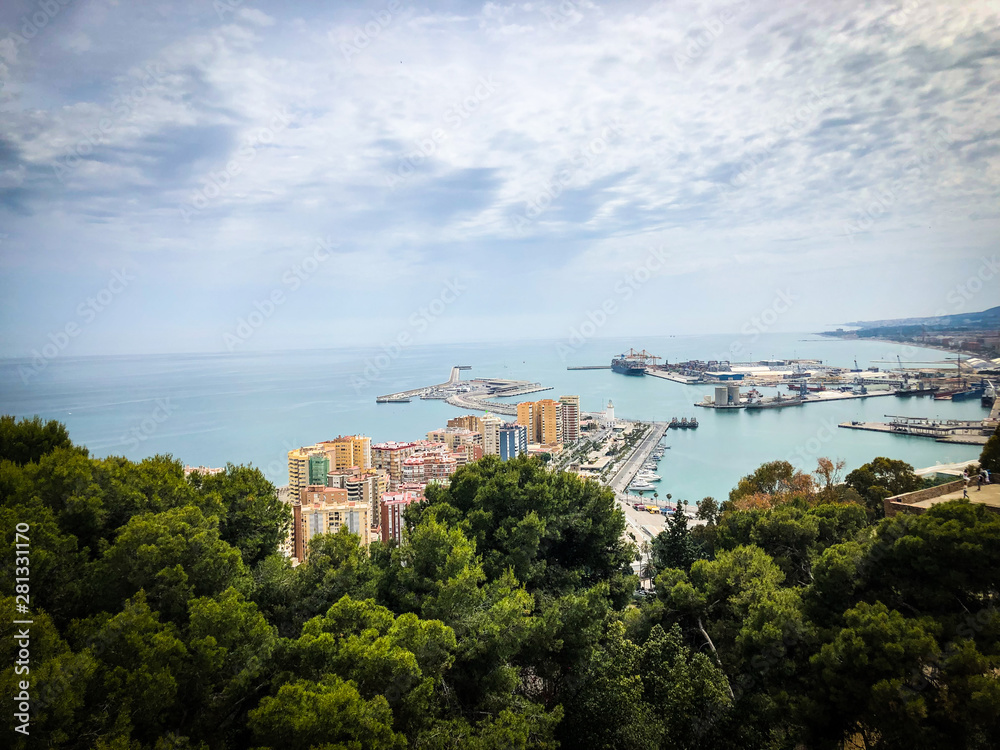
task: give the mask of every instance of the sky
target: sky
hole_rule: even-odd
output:
[[[29,356],[46,346],[75,354],[244,351],[290,348],[610,336],[825,330],[845,321],[962,312],[1000,304],[1000,15],[996,2],[736,0],[732,2],[387,2],[4,0],[0,22],[0,357]]]

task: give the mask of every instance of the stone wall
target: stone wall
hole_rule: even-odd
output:
[[[952,493],[961,490],[965,483],[964,478],[959,480],[928,488],[890,497],[884,500],[884,510],[887,517],[894,516],[897,512],[922,513],[925,509],[907,507],[914,503]]]

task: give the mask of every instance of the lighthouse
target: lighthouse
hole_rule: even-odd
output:
[[[605,413],[605,423],[609,426],[614,427],[615,423],[614,407],[612,401],[609,399]]]

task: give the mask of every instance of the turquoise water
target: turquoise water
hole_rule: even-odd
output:
[[[819,455],[846,460],[848,470],[880,455],[906,460],[916,467],[977,458],[979,447],[940,444],[924,439],[840,429],[835,424],[851,420],[883,421],[885,414],[969,419],[982,418],[987,411],[976,401],[957,403],[921,398],[877,397],[774,410],[718,412],[694,407],[713,387],[681,385],[656,378],[629,378],[607,370],[567,371],[566,365],[607,364],[612,355],[635,345],[672,360],[716,358],[739,341],[750,358],[812,358],[836,365],[850,365],[855,357],[863,368],[877,359],[940,360],[949,355],[939,351],[905,348],[886,343],[828,340],[805,334],[763,334],[756,340],[733,335],[653,337],[637,340],[593,339],[576,348],[554,341],[410,347],[391,357],[380,349],[342,349],[256,353],[167,355],[127,357],[58,357],[24,383],[22,360],[0,362],[0,411],[21,416],[39,415],[66,423],[75,442],[86,445],[95,456],[122,455],[132,459],[166,452],[186,463],[216,466],[229,462],[257,464],[276,483],[286,482],[285,452],[292,448],[343,434],[364,433],[375,441],[415,439],[463,412],[440,401],[416,401],[406,404],[375,404],[375,395],[446,381],[452,365],[472,365],[463,377],[505,377],[537,381],[554,388],[528,398],[579,394],[584,411],[600,411],[611,398],[619,417],[662,420],[697,416],[699,430],[670,431],[666,443],[671,446],[659,467],[659,494],[695,500],[707,495],[723,498],[741,477],[765,461],[784,458],[810,471]]]

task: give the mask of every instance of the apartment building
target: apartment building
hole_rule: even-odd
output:
[[[482,425],[483,417],[476,415],[465,415],[447,420],[447,426],[471,430],[475,432],[482,432]]]
[[[487,415],[481,419],[481,433],[483,436],[483,451],[484,455],[500,455],[500,428],[504,421],[494,415]]]
[[[352,436],[339,436],[333,440],[320,442],[316,447],[320,448],[330,458],[330,470],[342,469],[356,466],[363,470],[372,467],[371,437],[359,435]]]
[[[387,493],[382,496],[380,505],[381,513],[381,538],[383,542],[394,541],[398,544],[402,544],[402,532],[404,528],[403,514],[407,506],[413,503],[422,501],[424,497],[420,492],[404,491],[405,492]]]
[[[316,445],[299,448],[288,452],[289,497],[291,502],[298,502],[303,488],[310,485],[326,485],[325,478],[330,469],[330,463],[328,455]]]
[[[499,455],[502,461],[506,461],[517,456],[527,452],[528,443],[526,427],[515,422],[503,423],[500,429],[500,440]]]
[[[559,397],[559,403],[561,404],[562,436],[562,442],[567,444],[576,442],[580,440],[580,398],[576,395],[567,395]]]
[[[402,481],[402,463],[418,449],[418,444],[414,442],[400,442],[393,441],[375,444],[371,447],[372,465],[377,469],[387,472],[389,479],[389,489],[395,491]]]
[[[360,503],[349,499],[348,490],[320,485],[309,485],[301,490],[301,501],[292,504],[293,517],[291,546],[294,558],[300,562],[308,558],[309,541],[317,535],[327,533],[336,533],[345,526],[351,533],[358,535],[363,545],[368,546],[372,539],[370,507],[367,503]]]

